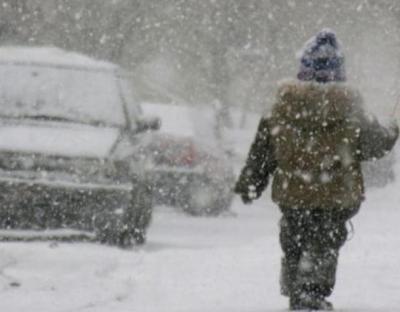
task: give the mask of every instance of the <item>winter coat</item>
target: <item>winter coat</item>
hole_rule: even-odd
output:
[[[361,95],[355,90],[342,83],[331,83],[323,84],[312,82],[289,81],[283,84],[279,89],[277,99],[270,116],[261,119],[254,142],[251,147],[248,158],[234,190],[241,195],[244,201],[250,201],[259,197],[268,184],[269,175],[273,173],[272,200],[282,207],[317,209],[357,209],[364,198],[364,190],[361,161],[382,157],[391,150],[398,137],[398,128],[387,129],[380,125],[377,120],[365,112]]]

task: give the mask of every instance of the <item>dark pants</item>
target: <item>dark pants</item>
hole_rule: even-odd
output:
[[[356,212],[348,210],[342,212],[319,209],[302,209],[286,208],[280,207],[283,214],[280,225],[281,230],[280,235],[280,240],[284,255],[282,259],[281,278],[281,290],[282,294],[291,298],[305,294],[311,296],[323,298],[328,296],[332,293],[335,283],[336,270],[338,261],[339,249],[346,242],[347,236],[346,221]]]

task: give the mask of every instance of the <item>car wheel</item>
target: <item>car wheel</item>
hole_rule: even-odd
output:
[[[123,247],[128,247],[127,235],[126,234],[127,232],[121,219],[114,214],[110,213],[103,213],[99,215],[93,220],[95,229],[96,238],[101,244],[115,245]]]
[[[141,245],[145,243],[146,239],[146,231],[142,229],[143,230],[137,230],[134,226],[126,224],[127,219],[124,220],[115,218],[108,213],[106,217],[105,215],[96,218],[95,224],[96,232],[96,240],[103,244],[111,245],[116,246],[123,248],[128,248],[137,245]]]
[[[93,228],[95,229],[96,239],[100,242],[105,244],[118,246],[122,248],[128,248],[137,245],[143,245],[146,241],[146,232],[151,220],[152,210],[152,205],[151,194],[147,185],[144,184],[137,187],[132,191],[130,204],[125,209],[117,209],[117,211],[108,211],[100,214],[93,218]]]
[[[135,188],[132,192],[131,206],[127,215],[127,222],[129,222],[130,232],[135,245],[143,245],[146,241],[146,237],[147,229],[151,222],[153,209],[153,203],[152,184],[148,183],[142,183]]]

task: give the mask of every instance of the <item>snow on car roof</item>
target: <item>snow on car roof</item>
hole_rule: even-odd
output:
[[[145,115],[156,116],[161,118],[161,132],[174,135],[184,135],[194,137],[196,134],[194,127],[193,118],[193,108],[181,105],[167,104],[149,103],[145,102],[147,103],[142,103],[142,108]]]
[[[16,63],[21,64],[44,65],[64,66],[91,69],[112,70],[117,68],[117,65],[109,62],[97,60],[85,55],[79,53],[67,51],[56,47],[28,47],[10,46],[0,47],[0,63]]]

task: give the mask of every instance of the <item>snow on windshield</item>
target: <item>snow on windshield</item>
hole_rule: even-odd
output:
[[[120,95],[116,78],[112,71],[97,71],[84,68],[80,69],[67,68],[52,66],[13,64],[1,63],[0,68],[0,78],[2,82],[0,86],[0,108],[2,116],[19,117],[33,117],[37,116],[62,118],[76,122],[89,123],[94,122],[115,125],[123,125],[125,122]]]

